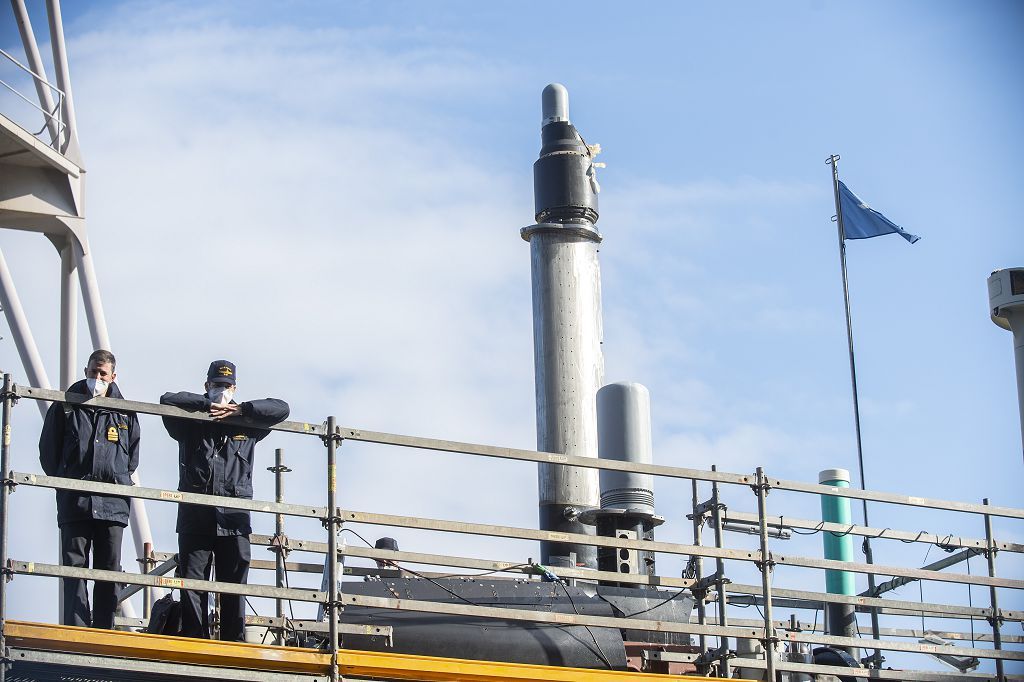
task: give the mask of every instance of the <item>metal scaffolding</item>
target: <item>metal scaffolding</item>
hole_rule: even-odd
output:
[[[643,652],[644,660],[694,663],[701,674],[728,678],[734,668],[762,669],[773,680],[783,671],[906,680],[993,679],[992,674],[840,668],[786,660],[771,654],[780,644],[802,644],[935,655],[950,654],[994,660],[997,680],[1024,679],[1004,672],[1004,661],[1024,662],[1024,651],[1004,647],[1021,644],[1024,638],[1002,635],[1002,623],[1024,621],[1024,612],[1000,609],[996,590],[1024,590],[1024,580],[996,577],[997,552],[1024,553],[1024,545],[994,538],[991,518],[1024,519],[1024,509],[933,499],[772,479],[761,469],[747,475],[599,459],[367,431],[336,425],[333,415],[320,423],[286,421],[267,427],[272,430],[316,437],[326,448],[326,507],[283,502],[283,451],[275,453],[276,494],[273,502],[63,478],[15,470],[11,452],[11,412],[18,399],[60,402],[198,421],[211,421],[208,415],[157,404],[86,396],[14,384],[10,374],[4,374],[3,392],[0,506],[0,563],[8,580],[28,576],[105,580],[126,584],[122,599],[144,588],[186,589],[278,599],[275,618],[250,617],[246,622],[282,632],[287,629],[327,633],[325,655],[304,675],[281,673],[280,679],[338,679],[343,669],[358,677],[351,660],[362,653],[341,648],[340,634],[390,634],[389,629],[339,623],[339,614],[347,605],[478,618],[699,635],[702,646],[699,654],[651,650]],[[346,440],[530,462],[566,464],[600,470],[629,471],[691,481],[693,496],[693,544],[585,535],[480,523],[366,512],[342,508],[337,499],[337,448]],[[338,566],[344,556],[378,560],[532,575],[535,569],[521,562],[344,546],[338,536],[346,522],[664,553],[696,558],[692,577],[653,576],[559,567],[561,579],[606,580],[665,588],[665,596],[689,591],[701,604],[690,623],[629,617],[622,618],[347,594],[338,589],[340,575],[381,575],[382,571]],[[251,535],[252,543],[272,548],[276,560],[252,563],[254,568],[276,572],[276,585],[247,585],[168,577],[175,555],[163,552],[147,552],[139,574],[51,565],[11,555],[8,540],[11,493],[17,485],[126,496],[139,499],[247,510],[276,515],[275,535]],[[818,522],[769,514],[767,499],[771,491],[837,496],[979,515],[985,523],[985,539]],[[770,537],[783,527],[932,544],[986,556],[989,570],[984,576],[944,571],[953,561],[921,568],[835,561],[772,551]],[[991,592],[988,607],[892,600],[877,594],[853,596],[779,588],[774,574],[789,567],[836,570],[985,587]],[[881,628],[883,638],[827,635],[818,624],[775,620],[773,608],[820,609],[827,603],[850,604],[862,611],[891,615],[986,619],[991,625],[991,636],[970,636],[970,648],[904,641],[926,635],[923,629]],[[1,682],[11,662],[70,665],[75,656],[9,645],[5,580],[0,580],[0,651],[8,652],[0,669]],[[182,673],[183,662],[118,659],[118,669],[225,679],[257,679],[244,676],[222,677],[223,669],[195,664]],[[743,486],[755,493],[757,514],[745,514],[727,509],[718,493],[721,485]],[[327,533],[327,542],[285,537],[285,517],[320,519]],[[756,529],[757,549],[734,549],[724,546],[723,521],[745,522]],[[294,621],[284,616],[285,600],[322,604],[327,623]],[[287,570],[327,574],[326,589],[293,588],[282,584]],[[751,564],[760,571],[761,585],[734,584],[725,574],[728,564]],[[729,647],[729,638],[758,641],[768,653],[762,658],[739,657]],[[759,605],[760,620],[729,618],[729,605]],[[288,561],[290,552],[322,553],[329,559],[322,564]],[[715,545],[702,544],[701,526],[708,522],[715,533]],[[700,482],[712,482],[711,498],[700,502]],[[715,573],[704,576],[701,558],[715,559]],[[967,641],[968,633],[942,632],[945,639]],[[119,625],[142,627],[146,619],[119,619]],[[705,604],[718,604],[715,617],[708,613]],[[992,649],[972,645],[978,642],[992,642]],[[717,638],[718,647],[708,648],[709,638]]]

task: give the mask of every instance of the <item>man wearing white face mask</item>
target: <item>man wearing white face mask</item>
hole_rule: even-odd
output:
[[[164,394],[159,402],[191,411],[207,411],[215,421],[203,422],[164,417],[165,429],[179,443],[179,487],[181,491],[251,499],[255,444],[269,435],[268,426],[286,419],[290,408],[284,401],[271,398],[236,403],[234,399],[237,377],[236,365],[226,360],[216,360],[209,367],[204,395],[186,392]],[[223,582],[246,583],[250,560],[250,515],[248,511],[227,508],[180,504],[177,517],[179,577],[210,580],[212,564],[216,566],[216,579]],[[191,637],[210,638],[208,593],[182,590],[181,635]],[[221,640],[244,641],[244,596],[223,594],[221,598]],[[230,417],[237,418],[227,422],[221,421]]]
[[[54,403],[47,412],[39,444],[41,466],[47,475],[128,485],[139,462],[140,429],[136,415],[83,404]],[[62,565],[88,568],[91,549],[93,569],[121,570],[120,559],[123,530],[129,519],[129,499],[124,497],[58,490],[56,494]],[[61,618],[63,624],[109,629],[113,627],[116,584],[96,581],[93,590],[93,608],[91,614],[85,580],[63,579],[63,611]],[[69,387],[67,394],[82,394],[93,397],[124,398],[115,382],[116,359],[108,350],[96,350],[90,357],[85,372],[86,378]]]

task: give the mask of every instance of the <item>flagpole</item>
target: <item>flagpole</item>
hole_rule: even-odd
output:
[[[831,164],[838,236],[848,341],[848,345],[854,412],[856,442],[861,490],[866,490],[865,472],[862,443],[852,324],[845,250],[845,234],[840,199],[838,169],[836,163],[841,157],[833,154],[825,162]],[[877,608],[870,608],[873,639],[880,639],[880,629]],[[873,556],[869,537],[863,539],[863,550],[867,564],[873,564]],[[869,528],[867,501],[862,498],[862,506],[864,526]],[[869,590],[874,597],[875,575],[868,572],[867,577]],[[876,649],[871,659],[880,667],[883,660],[880,650]]]

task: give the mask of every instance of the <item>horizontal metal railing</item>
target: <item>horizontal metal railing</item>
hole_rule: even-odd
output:
[[[543,540],[743,562],[765,569],[777,566],[829,569],[1003,589],[1024,590],[1024,580],[852,562],[843,562],[771,552],[763,540],[761,549],[748,550],[690,544],[590,536],[492,524],[432,519],[325,507],[244,499],[12,472],[5,482],[5,491],[19,485],[128,496],[177,504],[184,503],[319,519],[337,531],[345,522],[528,540]],[[533,451],[368,431],[344,427],[331,428],[333,418],[319,424],[291,421],[267,426],[271,430],[319,437],[326,445],[347,440],[539,463],[555,463],[605,470],[630,471],[680,479],[748,486],[763,491],[775,489],[1017,519],[1024,518],[1022,509],[823,486],[759,476],[579,457]],[[530,622],[651,631],[847,647],[862,647],[918,654],[951,653],[951,648],[912,642],[818,634],[812,630],[788,631],[769,618],[770,608],[762,621],[737,621],[729,625],[591,616],[476,605],[344,595],[337,607],[348,605]],[[993,622],[1022,620],[1022,612],[969,606],[924,603],[863,596],[848,596],[771,587],[767,578],[762,586],[721,583],[718,589],[769,605],[773,599],[819,609],[824,603],[841,603],[883,612],[954,618],[983,618]],[[131,585],[178,588],[320,603],[332,607],[330,592],[265,585],[246,585],[76,568],[11,559],[9,569],[12,574],[106,580]],[[1024,551],[1023,544],[923,532],[824,523],[764,513],[727,512],[726,519],[759,525],[763,534],[769,525],[967,549],[976,553]],[[106,398],[98,398],[9,384],[5,399],[5,454],[10,437],[7,405],[19,398],[80,404],[151,415],[212,422],[206,413],[187,412],[171,406]],[[337,555],[527,575],[534,571],[523,563],[357,547],[337,547]],[[605,580],[686,590],[696,588],[694,579],[558,568],[559,575],[565,579]],[[995,631],[996,648],[955,647],[955,654],[1004,661],[1024,661],[1024,652],[1001,649]],[[279,550],[330,553],[332,543],[290,539]],[[319,565],[286,561],[285,569],[307,572],[323,571]],[[921,671],[903,679],[950,679],[948,674]],[[895,637],[910,637],[913,630],[887,629],[879,633]],[[274,545],[274,536],[252,535],[253,544]],[[274,569],[276,563],[255,561],[254,569]],[[798,670],[783,661],[776,665],[772,670]],[[274,619],[267,619],[268,626],[281,627]],[[825,666],[834,674],[847,670]],[[237,417],[225,423],[247,423]],[[2,542],[6,556],[6,526]],[[984,679],[984,674],[964,677]]]
[[[726,559],[756,564],[766,560],[758,550],[726,549],[668,542],[626,539],[557,532],[517,527],[347,510],[338,508],[335,512],[336,516],[347,522],[498,537],[557,542],[571,542],[602,547]],[[75,491],[137,497],[144,499],[175,502],[324,519],[329,518],[326,508],[157,489],[12,472],[14,484],[54,488]],[[777,555],[772,557],[777,564],[898,576],[926,580],[1024,590],[1024,580],[953,573],[939,571],[794,556]]]
[[[246,424],[245,420],[239,417],[235,417],[223,420],[214,419],[204,412],[190,412],[174,406],[105,397],[92,397],[82,394],[28,386],[15,385],[10,389],[15,398],[25,398],[50,402],[60,402],[72,405],[86,405],[126,412],[184,419],[191,421]],[[283,421],[273,424],[259,426],[267,430],[323,437],[327,433],[325,423],[315,424],[293,421]]]
[[[36,575],[65,578],[71,578],[177,589],[223,593],[255,597],[274,598],[306,602],[325,603],[328,597],[327,593],[310,589],[287,588],[264,585],[240,584],[224,582],[128,573],[117,571],[81,568],[10,559],[8,567],[12,573],[23,575]]]
[[[783,515],[772,515],[768,524],[770,528],[798,529],[828,532],[838,536],[852,535],[876,539],[892,539],[908,543],[912,542],[930,544],[943,548],[986,549],[987,541],[982,538],[972,538],[953,535],[940,535],[921,531],[915,532],[895,530],[891,528],[875,528],[858,525],[806,520]],[[735,521],[754,524],[758,522],[757,514],[738,512],[726,509],[722,513],[723,522]],[[1024,553],[1024,544],[996,540],[996,550],[1017,553]]]
[[[671,478],[749,486],[755,484],[754,475],[704,470],[594,458],[387,433],[338,426],[335,434],[343,440],[372,443],[539,463],[554,463],[603,470],[642,473]],[[807,493],[817,496],[826,495],[909,506],[1018,519],[1024,519],[1024,509],[937,499],[875,491],[836,487],[767,477],[767,485],[773,489]],[[79,394],[15,385],[13,391],[17,396],[41,400],[93,405],[137,413],[209,421],[215,421],[209,416],[186,411],[170,406],[107,398],[89,398]],[[323,436],[327,434],[324,425],[299,422],[282,422],[266,428],[277,431]]]
[[[327,508],[247,499],[128,485],[124,485],[94,481],[89,481],[18,472],[11,472],[11,477],[15,485],[21,485],[50,488],[80,492],[127,496],[142,499],[174,502],[268,513],[278,513],[291,516],[324,519],[328,517]]]
[[[410,436],[339,427],[339,435],[345,440],[373,443],[541,463],[551,463],[595,469],[649,474],[663,477],[749,486],[756,484],[754,475],[702,470],[568,455]],[[942,510],[1019,519],[1024,519],[1024,509],[1012,508],[848,488],[843,488],[768,477],[765,482],[772,489],[840,497]]]

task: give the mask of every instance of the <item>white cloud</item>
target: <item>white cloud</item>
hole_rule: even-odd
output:
[[[659,449],[666,452],[685,453],[687,460],[674,462],[675,465],[706,469],[716,464],[719,469],[740,473],[752,472],[756,467],[771,463],[770,475],[785,478],[808,478],[807,460],[813,461],[828,444],[807,436],[798,436],[777,428],[755,423],[740,423],[713,435],[697,432],[680,432],[664,437]]]
[[[164,390],[199,389],[209,360],[228,356],[240,366],[240,398],[274,395],[290,400],[294,418],[318,422],[331,413],[352,426],[530,447],[533,443],[532,374],[528,248],[517,232],[530,216],[530,196],[516,197],[516,185],[455,128],[443,136],[423,133],[448,115],[420,113],[410,101],[463,95],[504,68],[443,47],[396,49],[378,32],[241,27],[204,10],[181,16],[153,5],[147,18],[127,14],[70,40],[89,186],[89,226],[123,388],[129,397],[154,401]],[[341,483],[346,507],[448,518],[471,518],[488,499],[494,523],[535,524],[536,477],[530,465],[517,465],[487,482],[493,464],[419,451],[404,452],[349,444],[342,451]],[[19,238],[4,245],[45,354],[53,358],[55,292],[29,263],[48,262],[40,239]],[[260,447],[265,461],[281,446],[294,466],[287,490],[323,497],[322,445],[276,435]],[[175,449],[156,420],[146,419],[141,474],[146,485],[175,487]],[[14,530],[14,548],[54,527],[51,493],[32,493],[16,498],[17,513],[38,520]],[[34,470],[33,439],[40,423],[31,406],[19,407],[17,468]],[[14,590],[12,613],[50,617],[52,591]],[[150,503],[158,548],[174,549],[172,511]],[[257,478],[258,497],[271,497],[271,477]],[[4,340],[5,366],[11,366],[13,344]],[[126,542],[124,566],[133,569],[132,552]],[[45,543],[39,561],[54,561]],[[83,323],[80,353],[89,351]],[[265,532],[271,519],[256,521]]]

